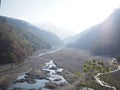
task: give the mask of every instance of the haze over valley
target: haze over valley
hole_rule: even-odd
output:
[[[120,90],[120,28],[120,4],[119,0],[90,0],[92,1],[84,0],[59,0],[61,1],[54,0],[48,1],[50,0],[11,0],[9,1],[5,0],[1,0],[0,13],[0,90]]]

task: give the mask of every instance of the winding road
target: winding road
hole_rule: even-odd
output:
[[[114,90],[118,90],[113,86],[111,86],[107,83],[101,80],[100,80],[99,76],[102,75],[108,74],[116,72],[120,70],[120,64],[116,70],[115,70],[104,73],[99,73],[95,76],[94,77],[97,83],[98,83],[102,86],[106,87],[111,88]]]
[[[99,76],[102,75],[108,74],[116,72],[120,70],[120,64],[116,70],[115,70],[104,73],[99,73],[96,75],[94,77],[97,83],[98,83],[102,86],[106,87],[111,88],[114,90],[118,90],[113,86],[112,86],[105,82],[101,80],[100,80]],[[43,53],[38,55],[38,57],[42,57],[44,55],[57,52],[61,50],[61,48],[56,50],[55,50]]]

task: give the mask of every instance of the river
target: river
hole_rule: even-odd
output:
[[[67,83],[66,84],[68,83],[64,78],[63,76],[58,74],[59,73],[60,73],[65,69],[61,68],[57,67],[57,66],[54,62],[53,60],[49,60],[46,64],[45,62],[45,66],[43,67],[43,71],[48,72],[47,75],[48,76],[44,79],[34,79],[36,82],[32,84],[30,84],[26,82],[21,82],[23,83],[19,82],[15,83],[11,85],[9,85],[11,86],[7,89],[10,90],[17,88],[21,88],[22,90],[37,89],[41,88],[43,90],[51,90],[49,88],[45,88],[45,84],[51,82],[55,83],[59,85],[62,83],[62,84],[65,83],[63,84]],[[26,75],[27,77],[26,73],[30,72],[32,69],[30,69],[27,71],[19,74],[16,80],[25,80]],[[58,49],[56,50],[51,51],[43,53],[42,53],[35,57],[42,57],[44,55],[57,52],[61,50],[62,49]]]
[[[42,88],[42,90],[50,90],[49,88],[45,88],[45,84],[51,81],[59,85],[62,83],[68,83],[63,76],[58,74],[59,73],[63,71],[65,69],[61,68],[57,67],[57,66],[54,62],[54,60],[48,60],[50,61],[46,62],[44,67],[43,68],[44,71],[48,72],[47,75],[46,79],[35,79],[36,82],[34,84],[30,84],[26,82],[20,83],[15,83],[11,85],[10,86],[8,89],[9,90],[11,90],[15,88],[21,88],[21,90],[25,90],[34,89]],[[115,70],[104,73],[99,73],[95,76],[94,77],[96,81],[96,82],[105,87],[112,88],[114,90],[118,90],[113,86],[111,86],[107,83],[101,80],[100,80],[99,76],[101,75],[117,72],[119,69],[120,71],[120,66],[117,66],[119,67]],[[33,69],[30,69],[27,71],[19,74],[16,80],[18,80],[25,79],[26,73],[31,71]],[[62,49],[58,49],[56,50],[55,50],[39,54],[39,55],[33,57],[41,57],[47,54],[54,53],[59,51]],[[81,88],[83,89],[79,89],[82,90],[93,90],[93,89],[86,87]]]

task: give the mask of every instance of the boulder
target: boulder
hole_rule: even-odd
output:
[[[26,78],[26,82],[30,84],[33,84],[37,82],[33,79],[29,79],[31,78],[27,79]]]
[[[46,78],[46,73],[44,71],[38,70],[33,70],[28,73],[27,74],[28,76],[27,77],[34,79],[42,79]]]
[[[48,82],[50,83],[46,83],[45,86],[45,87],[50,89],[54,89],[58,87],[58,84],[57,84],[53,82]]]

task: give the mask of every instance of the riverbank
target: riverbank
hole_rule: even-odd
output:
[[[38,70],[38,69],[42,70],[45,65],[45,63],[49,61],[50,59],[54,60],[54,63],[57,64],[58,67],[60,67],[64,68],[63,72],[59,75],[62,75],[69,83],[70,81],[70,85],[69,86],[61,87],[59,89],[59,87],[55,90],[66,90],[67,87],[67,90],[71,90],[73,88],[77,85],[83,86],[80,88],[84,87],[88,87],[95,88],[93,87],[97,88],[100,87],[101,89],[101,86],[94,81],[96,80],[86,80],[86,79],[83,73],[83,66],[84,62],[89,61],[94,59],[98,61],[102,61],[106,64],[104,65],[108,65],[108,61],[111,60],[109,57],[97,56],[95,56],[90,53],[86,51],[79,50],[67,48],[65,48],[57,52],[53,53],[48,53],[48,54],[41,57],[35,57],[39,55],[40,55],[41,51],[36,52],[31,56],[26,59],[21,65],[19,64],[20,67],[12,70],[8,71],[10,72],[5,72],[4,75],[9,75],[8,80],[7,78],[6,82],[9,81],[14,81],[16,77],[18,75],[17,74],[24,72],[27,70],[29,70],[31,68],[34,70]],[[11,80],[10,79],[13,73],[17,75],[15,75],[13,77],[15,78]],[[81,76],[78,78],[76,78],[76,75],[80,76],[78,75],[79,71]],[[82,82],[79,84],[75,82],[77,82]],[[46,49],[45,53],[47,51]],[[44,53],[44,51],[41,52]],[[6,85],[5,82],[4,85]],[[49,49],[48,51],[50,51]],[[11,75],[10,73],[11,71]],[[1,83],[3,83],[2,81]],[[93,84],[95,85],[92,85]]]
[[[5,65],[0,65],[0,89],[5,89],[6,90],[7,87],[13,82],[14,82],[14,81],[20,73],[26,72],[27,71],[32,68],[33,69],[39,68],[42,69],[42,64],[43,66],[46,60],[43,60],[43,59],[39,62],[38,63],[39,59],[34,57],[35,56],[41,53],[51,51],[50,49],[44,49],[46,50],[42,50],[35,52],[34,52],[32,56],[30,56],[22,62],[20,63],[13,63]],[[40,64],[40,65],[37,64],[41,63]],[[37,61],[34,61],[35,60]]]
[[[37,89],[37,90],[41,88],[42,90],[46,89],[44,90],[54,89],[58,87],[67,85],[68,83],[64,78],[62,75],[58,75],[65,69],[61,68],[56,67],[58,66],[52,61],[54,60],[49,60],[51,61],[47,62],[43,69],[43,71],[39,70],[33,70],[31,69],[28,71],[20,74],[17,78],[12,85],[11,84],[8,90],[15,89],[15,88],[24,89]]]

